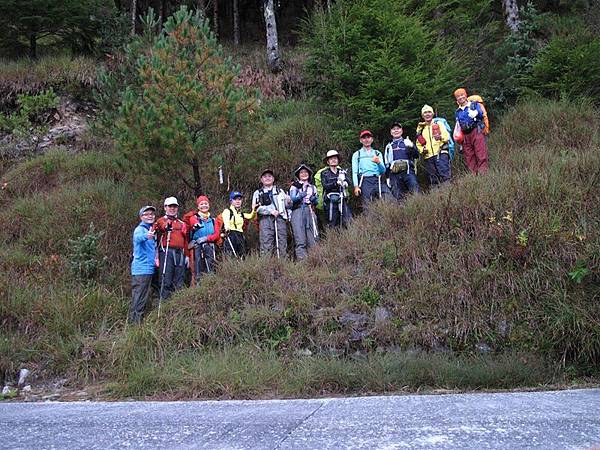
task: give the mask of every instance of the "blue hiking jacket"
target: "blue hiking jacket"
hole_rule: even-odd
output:
[[[141,222],[135,229],[133,235],[133,259],[131,265],[131,275],[153,275],[155,268],[155,239],[147,239],[147,234],[152,225]]]
[[[483,111],[481,107],[478,102],[470,102],[463,108],[459,107],[456,111],[455,116],[456,122],[458,122],[463,132],[470,132],[476,127],[482,130],[484,129],[485,125],[483,118],[484,116]],[[471,118],[468,114],[470,110],[476,110],[478,114],[475,118]]]

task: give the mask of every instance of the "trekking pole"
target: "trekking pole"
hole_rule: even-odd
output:
[[[238,256],[233,245],[229,236],[227,236],[226,239],[233,253],[234,257],[238,258]]]
[[[205,245],[209,245],[211,244],[203,243],[205,244],[201,244],[201,255],[207,270],[207,273],[210,273],[211,271],[208,261],[208,259],[206,256]]]
[[[164,282],[169,249],[171,233],[171,229],[167,233],[167,240],[165,254],[161,279],[161,284],[159,297],[158,318],[160,318],[161,306],[163,298]]]
[[[278,229],[277,218],[279,217],[274,217],[275,238],[276,242],[276,250],[277,258],[280,259],[279,237],[278,233]]]
[[[381,175],[379,175],[378,178],[378,187],[379,199],[383,198],[382,197],[381,180]]]
[[[342,184],[340,187],[340,200],[339,207],[340,221],[340,225],[343,226],[343,210],[344,192],[344,187]]]
[[[312,205],[309,209],[309,212],[311,216],[312,222],[313,232],[313,236],[316,242],[317,239],[318,241],[319,235],[318,230],[316,222],[316,214],[313,210]]]

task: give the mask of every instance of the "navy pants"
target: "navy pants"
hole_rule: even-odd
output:
[[[417,178],[414,172],[406,173],[408,172],[401,172],[399,173],[391,173],[389,177],[392,195],[398,200],[403,200],[409,192],[414,193],[419,192],[419,187],[418,183]]]
[[[441,153],[425,160],[425,165],[431,187],[441,184],[450,180],[451,174],[449,155],[446,153]]]
[[[185,266],[185,256],[182,249],[169,248],[165,267],[165,258],[166,252],[162,249],[159,250],[159,263],[160,279],[159,300],[166,300],[171,296],[173,292],[183,287],[186,267]]]
[[[197,281],[203,273],[209,273],[214,272],[215,266],[215,245],[211,243],[204,243],[195,247],[194,251],[195,277]]]
[[[375,200],[391,195],[391,193],[383,177],[373,176],[368,177],[363,177],[361,186],[361,196],[362,204],[363,208],[367,207],[368,203]]]

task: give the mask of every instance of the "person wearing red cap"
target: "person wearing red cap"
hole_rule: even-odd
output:
[[[190,227],[190,241],[187,248],[192,252],[193,260],[192,270],[195,281],[199,281],[201,274],[213,272],[215,267],[215,245],[220,238],[220,229],[219,224],[210,214],[210,202],[207,196],[201,195],[196,199],[197,207],[197,211],[187,219]]]
[[[474,174],[485,174],[488,170],[488,151],[485,136],[485,132],[486,127],[484,119],[485,115],[481,105],[477,102],[468,100],[467,92],[464,88],[460,88],[454,91],[454,96],[458,105],[455,115],[455,119],[463,134],[463,141],[462,145],[464,158],[468,168]]]
[[[361,197],[363,208],[371,201],[391,194],[386,182],[382,182],[382,176],[385,172],[385,168],[383,155],[377,150],[372,148],[373,136],[369,130],[364,130],[360,132],[359,137],[362,147],[352,155],[352,176],[355,196]]]

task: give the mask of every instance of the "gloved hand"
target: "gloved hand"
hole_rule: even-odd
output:
[[[311,204],[316,205],[318,202],[318,196],[317,194],[313,194],[309,199]]]
[[[357,185],[354,189],[354,195],[358,197],[359,196],[361,195],[361,188],[358,186]]]
[[[469,109],[468,114],[470,118],[475,119],[478,115],[478,114],[477,110]]]
[[[173,227],[171,222],[167,223],[166,228],[166,232],[171,232],[173,231]]]
[[[193,225],[193,228],[192,226],[193,231],[195,231],[201,228],[200,224],[198,223],[197,223]]]
[[[337,184],[341,186],[345,182],[346,178],[345,174],[342,172],[340,172],[337,179]]]
[[[414,145],[414,143],[407,137],[408,138],[404,138],[404,143],[406,147],[413,147]]]
[[[372,159],[372,162],[376,163],[374,164],[379,164],[381,160],[380,159],[378,156],[374,156]]]

